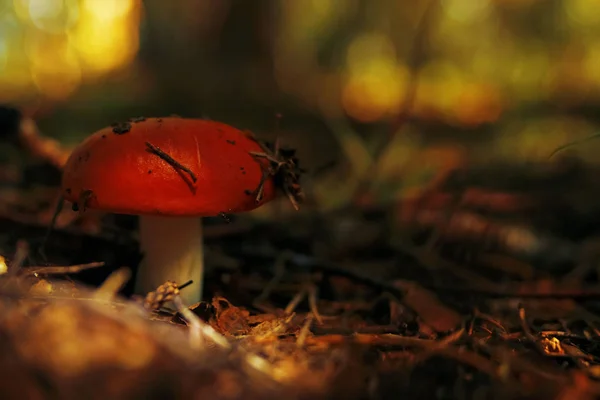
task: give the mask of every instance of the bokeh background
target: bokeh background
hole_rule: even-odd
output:
[[[499,160],[524,161],[545,160],[557,146],[595,133],[600,115],[600,1],[596,0],[211,0],[0,0],[0,102],[16,106],[39,123],[42,133],[72,147],[85,136],[117,120],[139,115],[147,116],[176,114],[188,117],[207,117],[252,130],[265,139],[280,135],[285,143],[299,149],[301,158],[310,171],[321,171],[310,183],[317,208],[335,208],[348,202],[359,178],[368,170],[375,149],[383,143],[387,145],[369,181],[375,199],[388,202],[411,193],[444,170],[462,165],[476,165]],[[600,145],[592,142],[576,150],[587,160],[595,163]],[[396,123],[410,103],[404,123]],[[400,129],[387,144],[391,129]],[[277,114],[284,116],[277,129]]]

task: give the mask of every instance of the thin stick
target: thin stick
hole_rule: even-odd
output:
[[[289,315],[292,314],[307,294],[307,293],[306,289],[303,289],[297,293],[288,304],[284,311],[285,315]]]
[[[62,195],[58,198],[58,202],[51,220],[47,228],[45,235],[39,248],[38,247],[38,252],[42,257],[44,261],[48,261],[45,253],[45,248],[48,240],[56,224],[57,219],[63,208],[64,203],[64,199]]]
[[[562,145],[557,148],[549,155],[548,159],[552,158],[553,156],[562,151],[571,147],[573,147],[584,143],[588,141],[600,138],[600,133],[596,133],[582,139],[578,140]]]
[[[312,314],[320,325],[324,324],[323,323],[323,319],[318,310],[317,301],[318,294],[318,290],[316,286],[311,285],[308,290],[308,298],[310,310]]]
[[[181,285],[178,286],[178,289],[181,290],[188,286],[190,286],[193,282],[193,280],[190,280],[186,282]]]
[[[316,316],[312,313],[307,316],[306,320],[299,333],[297,337],[296,342],[297,347],[303,347],[306,341],[306,339],[309,335],[311,326],[315,317]]]
[[[158,147],[155,146],[148,142],[144,142],[148,148],[148,151],[156,155],[172,166],[176,169],[181,170],[188,173],[193,182],[196,183],[197,179],[196,175],[187,167],[183,165],[177,161]]]
[[[415,283],[425,288],[447,293],[456,293],[486,298],[504,298],[561,299],[567,298],[578,299],[600,299],[600,286],[576,287],[556,287],[552,293],[542,292],[515,286],[481,288],[477,287],[464,287],[453,285],[444,285],[420,281]],[[290,252],[289,263],[297,268],[316,271],[322,271],[333,275],[346,277],[356,282],[384,292],[388,292],[400,298],[404,297],[404,291],[393,283],[378,278],[363,272],[352,270],[330,262],[322,260],[300,253]],[[275,257],[275,252],[254,249],[244,248],[243,252],[244,256]]]
[[[197,350],[202,348],[204,344],[204,339],[207,338],[211,340],[222,349],[227,350],[231,349],[231,345],[228,340],[211,326],[205,323],[186,306],[179,295],[175,295],[172,301],[178,311],[184,318],[188,324],[190,331],[190,343],[193,348]]]
[[[42,266],[26,267],[22,268],[23,273],[28,275],[37,274],[47,275],[48,274],[66,274],[77,273],[86,270],[105,266],[105,262],[92,262],[92,263],[72,265],[70,266],[48,266],[46,267]]]
[[[117,294],[125,285],[131,277],[131,269],[123,267],[117,270],[110,274],[95,292],[93,297],[100,299],[108,301],[112,300]]]
[[[23,240],[19,240],[17,243],[17,247],[12,261],[10,265],[10,268],[8,272],[9,275],[16,275],[23,265],[29,254],[29,243]]]

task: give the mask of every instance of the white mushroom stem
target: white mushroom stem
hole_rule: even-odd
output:
[[[143,295],[154,290],[168,280],[181,284],[193,279],[193,284],[181,290],[181,297],[188,306],[201,300],[202,296],[204,268],[203,239],[202,223],[201,218],[191,217],[139,216],[140,247],[144,257],[139,268],[136,279],[136,293]]]

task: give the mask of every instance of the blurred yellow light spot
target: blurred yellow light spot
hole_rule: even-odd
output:
[[[7,271],[8,273],[8,267],[5,258],[2,256],[0,256],[0,274],[5,274]]]
[[[532,5],[541,0],[493,0],[495,4],[496,4],[510,8],[516,9],[520,8],[524,8]]]
[[[596,88],[600,87],[600,43],[596,41],[591,43],[586,54],[583,62],[583,66],[587,79],[596,86]]]
[[[100,21],[108,21],[123,18],[132,11],[134,4],[134,0],[83,0],[82,5],[83,10],[91,15],[96,19]]]
[[[48,18],[49,19],[58,17],[61,13],[63,9],[63,0],[28,0],[28,7],[29,15],[32,20]]]
[[[342,91],[342,104],[345,111],[354,118],[364,122],[370,122],[375,121],[397,110],[399,106],[408,74],[405,68],[397,65],[395,48],[389,37],[380,33],[374,32],[358,36],[351,44],[348,49],[346,58],[348,73],[347,81]]]
[[[475,1],[471,0],[442,0],[442,6],[447,17],[453,20],[461,22],[470,22],[482,19],[488,16],[491,10],[490,4],[490,0],[479,0]]]
[[[361,67],[361,72],[351,73],[342,93],[342,104],[346,112],[354,118],[364,122],[371,122],[383,118],[386,114],[393,113],[399,108],[401,97],[405,89],[407,73],[406,69],[397,67],[388,60],[375,59]]]
[[[0,72],[1,72],[5,69],[7,65],[8,55],[8,47],[6,43],[3,39],[4,38],[0,38]]]
[[[1,11],[3,1],[13,6],[0,13],[0,100],[5,101],[30,96],[36,90],[45,97],[57,100],[66,98],[78,88],[83,77],[99,77],[131,62],[137,52],[139,44],[138,36],[140,0],[0,0]]]
[[[347,66],[351,71],[356,72],[364,68],[370,68],[372,60],[375,59],[390,61],[395,61],[396,57],[396,53],[393,42],[385,35],[378,33],[370,33],[358,37],[349,47],[347,53]]]
[[[67,97],[76,90],[80,83],[81,77],[81,71],[78,59],[76,53],[70,45],[65,35],[62,36],[43,36],[39,37],[33,36],[26,41],[27,52],[31,61],[32,71],[32,77],[40,92],[46,96],[53,99],[62,99]],[[50,58],[53,62],[47,62]]]
[[[25,22],[29,22],[30,18],[29,13],[29,0],[13,0],[13,9],[17,17],[21,20]]]
[[[111,70],[124,64],[133,59],[138,48],[137,36],[129,26],[117,23],[101,21],[90,22],[79,26],[70,36],[73,44],[77,50],[81,59],[90,70],[91,73],[103,72]]]
[[[475,126],[484,123],[488,123],[495,122],[501,114],[503,106],[498,90],[488,85],[476,84],[467,84],[459,95],[457,103],[458,107],[455,111],[455,116],[461,124],[471,126]]]
[[[523,48],[516,51],[511,55],[512,65],[508,78],[508,83],[514,95],[517,99],[527,101],[534,100],[546,92],[550,77],[548,72],[552,71],[550,58],[544,44],[539,42],[523,45]]]
[[[571,22],[588,26],[591,25],[597,25],[600,21],[600,12],[598,12],[600,5],[600,0],[569,0],[562,2],[566,13]]]
[[[77,50],[80,58],[85,65],[88,73],[92,76],[101,73],[108,72],[128,63],[135,57],[139,44],[137,27],[137,16],[131,13],[134,2],[133,0],[84,0],[82,10],[81,20],[77,27],[71,31],[69,36],[73,45]]]
[[[439,110],[442,113],[448,115],[454,114],[454,110],[458,107],[457,100],[465,86],[466,80],[465,75],[456,65],[445,61],[435,60],[423,67],[420,77],[421,77],[420,84],[430,88],[428,92],[428,98],[423,98],[424,91],[418,91],[418,103],[424,102],[430,104],[432,108]]]
[[[78,0],[29,0],[29,12],[32,24],[39,29],[51,33],[63,33],[74,25],[77,21],[79,17],[79,7]]]

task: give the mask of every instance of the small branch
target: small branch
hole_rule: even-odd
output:
[[[476,297],[491,298],[507,298],[554,299],[600,299],[600,286],[580,287],[555,287],[551,292],[545,291],[539,291],[534,288],[524,287],[500,287],[496,286],[482,289],[475,287],[446,286],[428,282],[419,281],[415,283],[425,288],[439,292],[469,295]],[[302,269],[326,272],[333,275],[346,277],[357,283],[372,287],[377,290],[390,293],[396,296],[401,300],[406,292],[398,287],[394,283],[383,280],[368,274],[348,269],[333,263],[320,260],[305,254],[290,252],[290,264]],[[275,251],[260,250],[248,248],[244,248],[241,253],[245,256],[251,256],[275,258]]]
[[[155,146],[148,142],[145,142],[149,152],[158,156],[177,170],[185,171],[190,177],[195,184],[197,180],[197,176],[187,167],[183,165],[177,161],[158,147]]]
[[[193,284],[193,280],[188,280],[188,281],[178,286],[178,289],[181,290],[185,288],[186,287],[191,286],[189,285]]]
[[[56,207],[53,214],[50,222],[47,228],[43,239],[41,244],[38,249],[38,252],[42,257],[44,261],[47,261],[46,252],[45,254],[46,245],[48,241],[50,236],[55,228],[58,217],[62,211],[64,204],[64,199],[61,194],[57,200]]]
[[[197,350],[203,348],[205,342],[204,339],[207,338],[211,340],[223,350],[229,350],[232,346],[226,338],[209,325],[205,323],[188,308],[183,302],[180,296],[177,294],[173,297],[172,301],[178,311],[186,321],[190,330],[190,343],[192,347]]]
[[[131,270],[127,268],[120,268],[109,275],[105,280],[95,292],[94,297],[100,299],[108,301],[112,300],[117,294],[125,285],[131,277]]]
[[[43,267],[45,266],[24,267],[20,270],[27,275],[40,274],[44,275],[55,274],[68,274],[77,273],[85,270],[102,267],[106,264],[103,262],[92,262],[92,263],[72,265],[73,266],[51,266]]]
[[[313,314],[309,314],[298,335],[297,334],[296,343],[297,347],[303,347],[307,338],[308,336],[309,338],[310,330],[311,326],[315,317],[315,315]]]

